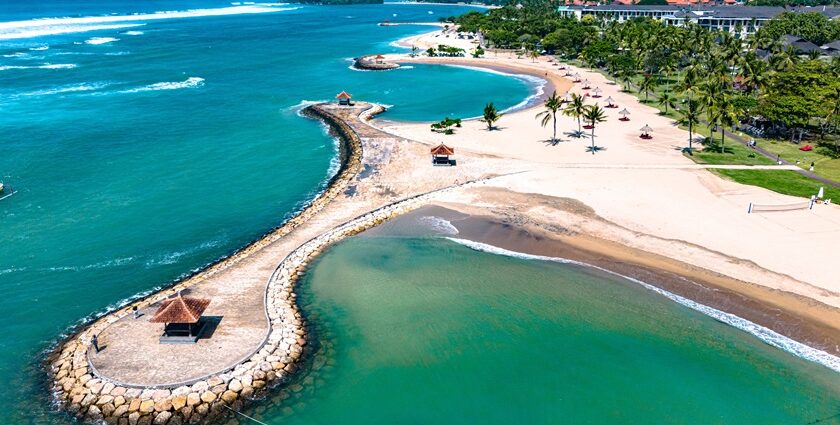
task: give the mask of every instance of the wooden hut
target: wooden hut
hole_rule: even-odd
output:
[[[350,106],[351,104],[351,100],[352,96],[348,93],[345,91],[343,91],[336,95],[336,99],[338,100],[338,104],[341,105]]]
[[[150,322],[155,323],[164,323],[164,331],[159,343],[195,343],[201,334],[206,324],[201,317],[211,300],[191,297],[182,297],[179,293],[177,297],[163,301]]]
[[[454,155],[454,148],[449,147],[442,143],[434,148],[431,148],[432,162],[434,166],[442,165],[446,165],[448,166],[455,165],[455,161],[450,159],[450,155]]]

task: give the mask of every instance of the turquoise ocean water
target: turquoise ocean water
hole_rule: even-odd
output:
[[[422,26],[378,27],[380,20],[426,21],[471,10],[461,6],[378,5],[343,7],[298,6],[271,4],[239,5],[219,1],[41,0],[0,3],[0,180],[19,192],[0,203],[0,424],[51,423],[58,420],[45,408],[39,364],[43,351],[71,326],[124,300],[163,285],[248,243],[283,221],[319,191],[335,166],[336,146],[319,123],[296,115],[302,102],[330,99],[343,89],[359,98],[398,106],[388,114],[395,119],[438,120],[445,114],[476,116],[490,99],[507,108],[518,103],[535,89],[526,81],[465,69],[423,66],[382,73],[349,70],[349,58],[367,53],[398,51],[391,41],[430,30]],[[485,98],[491,85],[494,99]]]
[[[314,339],[319,342],[307,369],[296,382],[247,412],[270,424],[789,424],[836,424],[840,419],[840,374],[767,345],[743,332],[662,297],[629,280],[581,266],[520,259],[475,251],[442,238],[375,236],[362,235],[344,241],[319,258],[301,284],[299,302],[312,323]]]

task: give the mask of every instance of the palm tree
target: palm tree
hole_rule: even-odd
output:
[[[595,130],[596,123],[600,123],[606,121],[607,117],[606,116],[605,110],[595,103],[594,105],[589,105],[585,107],[585,110],[583,115],[585,120],[591,125],[591,147],[590,149],[593,155],[594,155],[597,149],[594,142]]]
[[[484,108],[483,113],[483,119],[480,120],[487,123],[488,132],[494,130],[493,123],[498,121],[504,115],[498,112],[493,102],[488,102]]]
[[[569,102],[567,106],[563,111],[564,115],[570,116],[576,119],[578,124],[578,129],[577,133],[578,135],[582,134],[581,121],[581,117],[585,110],[584,98],[581,95],[573,93]]]
[[[649,92],[654,90],[657,86],[657,82],[653,75],[649,74],[645,74],[644,77],[639,86],[639,93],[644,92],[645,94],[645,102],[648,102],[648,96]]]
[[[562,106],[562,100],[557,95],[556,91],[554,91],[551,96],[546,99],[544,105],[545,110],[537,114],[536,118],[541,120],[541,126],[545,127],[549,122],[553,120],[553,130],[552,143],[556,145],[557,141],[556,133],[557,131],[557,122],[556,115]]]
[[[690,153],[692,149],[693,133],[694,125],[698,124],[700,120],[700,114],[702,113],[703,107],[702,103],[695,99],[689,98],[686,102],[685,107],[679,110],[681,117],[678,123],[682,125],[687,125],[689,128],[689,144],[688,149]]]
[[[666,116],[668,113],[668,107],[675,108],[676,99],[669,91],[665,91],[660,95],[658,103],[660,106],[664,106]]]
[[[714,120],[717,122],[721,135],[720,153],[724,153],[725,137],[725,132],[726,128],[732,128],[737,122],[737,115],[733,104],[728,96],[722,96],[717,102],[713,104],[714,116]]]

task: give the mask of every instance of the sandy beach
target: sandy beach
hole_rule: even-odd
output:
[[[693,285],[662,285],[785,333],[836,353],[840,334],[840,281],[829,266],[840,259],[835,243],[840,239],[840,208],[834,205],[816,205],[814,209],[754,214],[745,213],[748,203],[789,204],[800,199],[726,180],[695,164],[681,153],[689,135],[655,109],[643,104],[598,73],[564,65],[590,83],[590,91],[564,77],[567,71],[545,58],[535,61],[508,55],[492,55],[482,58],[435,58],[392,55],[388,59],[401,63],[414,62],[482,67],[506,73],[531,75],[549,80],[546,92],[557,90],[559,95],[568,91],[587,95],[586,102],[604,105],[610,97],[619,108],[606,108],[608,120],[595,128],[595,145],[604,148],[594,155],[586,149],[591,144],[589,129],[583,138],[571,137],[578,124],[570,117],[558,115],[558,145],[550,144],[551,128],[542,128],[535,119],[539,105],[505,115],[497,124],[498,130],[488,131],[484,122],[468,120],[452,136],[431,132],[427,123],[373,122],[384,131],[432,146],[443,142],[457,150],[460,166],[475,157],[506,159],[509,166],[518,166],[522,173],[495,179],[482,189],[465,190],[444,200],[448,208],[527,230],[528,239],[470,234],[477,240],[523,252],[546,253],[533,239],[559,241],[602,259],[581,255],[608,268],[621,268],[631,264],[689,279]],[[441,44],[441,30],[402,40],[405,45],[431,46]],[[653,140],[640,139],[640,127],[652,126]],[[628,122],[619,121],[618,111],[626,107],[630,113]],[[730,294],[725,300],[707,296],[722,291]],[[476,99],[477,109],[493,98]],[[596,88],[601,90],[601,97],[592,98]],[[763,172],[791,172],[781,168]],[[704,289],[690,288],[699,281]]]

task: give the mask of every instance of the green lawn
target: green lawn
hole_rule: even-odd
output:
[[[832,186],[828,186],[802,175],[794,171],[756,170],[713,170],[713,172],[740,183],[762,187],[779,193],[807,198],[816,194],[821,186],[825,188],[825,197],[832,199],[834,203],[840,201],[840,189]]]
[[[696,151],[690,158],[699,163],[714,164],[764,165],[770,165],[776,162],[752,150],[737,142],[732,142],[724,144],[724,152],[720,153],[720,147],[716,145],[705,146],[702,150]],[[718,137],[715,141],[719,141]]]
[[[836,158],[832,158],[823,154],[816,151],[805,152],[799,150],[800,147],[810,143],[817,148],[816,143],[810,142],[803,142],[798,145],[788,141],[770,140],[759,140],[758,142],[761,147],[775,154],[780,155],[782,158],[791,162],[800,161],[799,166],[805,169],[809,168],[812,161],[815,162],[815,173],[823,177],[836,181],[840,181],[840,157]],[[829,146],[822,149],[831,149]]]

